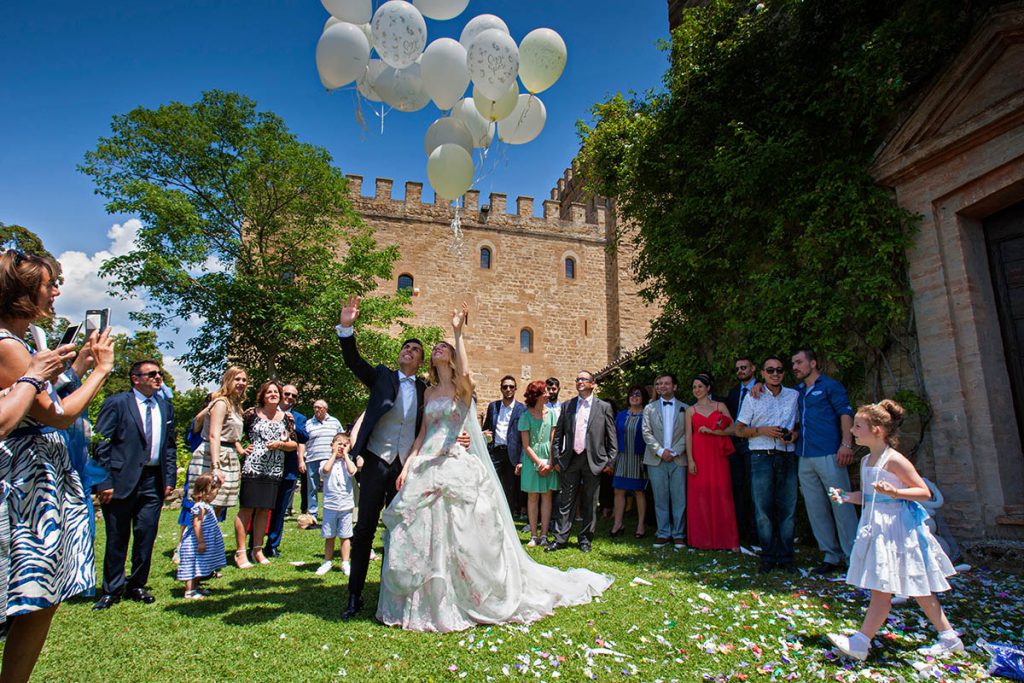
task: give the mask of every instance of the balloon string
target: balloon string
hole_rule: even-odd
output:
[[[452,231],[452,238],[448,248],[448,253],[454,254],[460,258],[463,254],[464,234],[461,227],[460,209],[461,207],[462,199],[461,197],[456,200],[454,214],[450,227]]]

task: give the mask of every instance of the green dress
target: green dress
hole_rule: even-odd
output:
[[[550,461],[550,452],[551,436],[557,419],[554,411],[548,410],[545,414],[543,419],[537,419],[528,411],[524,412],[519,419],[518,428],[520,432],[529,432],[529,438],[530,446],[536,455],[543,461]],[[545,477],[539,474],[533,461],[526,452],[524,447],[522,451],[521,489],[525,492],[541,493],[558,490],[559,484],[558,474],[552,470]]]

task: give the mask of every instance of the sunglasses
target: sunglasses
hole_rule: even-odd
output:
[[[143,373],[132,373],[137,377],[142,377],[152,379],[158,377],[162,377],[163,375],[162,371],[156,370],[158,371],[151,371]]]
[[[765,373],[774,374],[784,374],[785,372],[784,368],[780,367],[767,367],[763,369]]]
[[[580,382],[590,383],[594,381],[590,378],[586,377],[577,377],[576,379],[575,377],[575,382],[579,383]]]
[[[513,385],[502,385],[501,388],[503,390],[515,390],[517,386]]]
[[[297,398],[298,394],[296,393],[286,392],[282,394],[284,395],[283,396],[287,398]]]

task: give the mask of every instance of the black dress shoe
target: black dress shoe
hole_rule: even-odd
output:
[[[281,553],[278,549],[274,549],[264,548],[264,556],[268,558],[276,558],[281,557]]]
[[[592,551],[592,547],[590,543],[579,543],[579,549],[581,552],[588,553]]]
[[[553,542],[545,547],[545,552],[552,552],[566,548],[567,546],[565,543]]]
[[[121,600],[121,596],[103,594],[94,604],[92,610],[103,610],[108,609]]]
[[[126,592],[126,596],[128,599],[146,604],[151,604],[155,602],[155,597],[144,588],[134,588],[136,589],[131,589]]]
[[[775,563],[767,560],[762,560],[758,572],[760,574],[767,574],[771,572],[775,567]]]
[[[349,620],[356,616],[364,607],[364,601],[360,595],[350,594],[346,608],[342,613],[341,618],[344,620]]]
[[[837,564],[823,561],[823,562],[812,570],[813,575],[825,576],[833,574],[838,571],[841,567]]]

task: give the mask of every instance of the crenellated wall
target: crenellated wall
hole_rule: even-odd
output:
[[[395,291],[399,275],[411,275],[414,283],[413,310],[415,323],[448,326],[453,309],[465,299],[471,307],[467,341],[481,401],[497,399],[499,379],[508,373],[518,378],[520,397],[529,379],[561,378],[564,398],[574,395],[572,380],[579,369],[598,370],[624,351],[642,344],[654,313],[640,301],[628,270],[632,251],[627,244],[617,250],[608,248],[618,231],[612,204],[603,198],[586,198],[572,181],[572,170],[568,168],[536,216],[534,197],[518,196],[510,207],[507,194],[491,192],[484,202],[476,189],[465,193],[459,213],[464,236],[462,256],[451,254],[453,207],[443,200],[425,201],[422,182],[405,182],[405,200],[394,199],[394,180],[377,177],[369,194],[361,176],[348,175],[350,193],[354,208],[373,229],[380,244],[397,244],[400,254],[391,282],[381,285],[381,291]],[[525,328],[533,332],[533,351],[520,350],[520,332]],[[481,268],[481,249],[490,249],[491,268]],[[567,277],[566,258],[574,260],[575,278]]]

